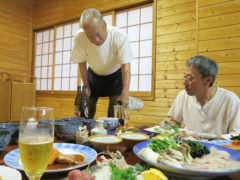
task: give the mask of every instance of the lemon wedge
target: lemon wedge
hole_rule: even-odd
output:
[[[168,178],[159,170],[154,168],[150,168],[150,170],[143,171],[142,173],[141,173],[145,180],[168,180]]]

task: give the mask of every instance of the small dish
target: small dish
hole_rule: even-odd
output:
[[[214,139],[218,137],[218,135],[210,133],[197,133],[195,134],[199,136],[199,138],[208,139]]]
[[[140,142],[145,141],[149,139],[149,136],[144,134],[138,133],[124,133],[117,135],[119,136],[123,139],[123,143],[127,148],[131,149],[135,146],[134,145]]]
[[[0,166],[0,176],[2,180],[14,180],[12,179],[17,180],[21,180],[22,178],[22,177],[21,173],[17,170],[16,169],[4,166]]]
[[[122,141],[122,138],[117,136],[109,135],[98,135],[94,136],[90,136],[88,139],[88,140],[96,150],[101,151],[109,150],[110,151],[116,151],[117,149],[118,143],[119,145]]]
[[[61,121],[55,121],[55,129],[57,136],[61,138],[62,137],[71,137],[75,138],[76,133],[79,129],[79,126],[83,127],[83,122],[81,121],[75,122],[65,121],[59,120]]]
[[[109,130],[114,129],[117,127],[118,123],[118,118],[106,117],[102,117],[104,118],[99,118],[99,120],[103,120],[104,122],[104,128]]]

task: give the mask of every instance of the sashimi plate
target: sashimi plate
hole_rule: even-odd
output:
[[[86,166],[95,160],[97,156],[97,152],[94,149],[87,146],[77,144],[65,143],[54,143],[53,146],[54,149],[58,149],[61,152],[68,154],[78,153],[79,152],[85,155],[86,158],[83,164],[75,165],[66,168],[56,169],[51,169],[44,171],[47,173],[51,173],[68,171],[74,169]],[[23,168],[20,161],[19,150],[20,149],[16,149],[12,151],[5,155],[4,160],[5,163],[10,167],[11,167],[15,168],[19,170],[23,170]]]
[[[240,172],[240,169],[233,170],[229,171],[210,171],[194,170],[182,168],[175,167],[170,165],[168,165],[161,163],[156,163],[147,159],[142,156],[138,154],[140,150],[146,147],[147,147],[150,142],[151,141],[145,141],[140,143],[139,143],[134,146],[133,151],[137,156],[145,162],[161,170],[167,175],[173,177],[185,178],[189,179],[207,179],[215,177],[233,174],[237,172]],[[215,147],[216,149],[223,150],[229,153],[230,155],[230,159],[238,161],[240,161],[240,152],[224,147],[218,144],[197,141],[200,143],[206,146],[207,146],[209,150],[211,147]]]

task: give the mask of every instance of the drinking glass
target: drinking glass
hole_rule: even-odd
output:
[[[124,111],[122,105],[114,105],[114,117],[119,119],[120,126],[121,125],[125,124],[124,123],[124,119],[123,121],[124,117]]]
[[[128,127],[128,125],[131,115],[131,109],[129,108],[125,108],[123,109],[124,113],[124,121],[125,127]]]
[[[24,170],[26,174],[30,180],[39,180],[43,174],[47,167],[52,153],[54,138],[54,121],[53,108],[45,107],[23,107],[21,117],[19,132],[19,149],[21,162]]]

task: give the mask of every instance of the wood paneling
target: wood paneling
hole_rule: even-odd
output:
[[[193,21],[189,21],[191,22],[185,22],[168,25],[165,25],[160,27],[159,28],[160,24],[161,23],[157,22],[157,35],[171,34],[173,33],[182,32],[186,31],[195,30],[195,24],[197,24]]]
[[[212,1],[202,0],[204,1],[199,1],[199,40],[199,53],[210,57],[216,60],[219,64],[219,74],[216,80],[216,85],[230,90],[236,93],[240,98],[240,83],[239,79],[240,75],[239,70],[240,66],[239,61],[240,63],[240,32],[239,34],[240,26],[240,0],[223,1],[225,0],[216,1],[215,0],[213,4]]]
[[[209,6],[203,7],[199,9],[199,18],[207,17],[212,16],[220,15],[223,14],[227,14],[235,12],[239,12],[240,6],[240,1],[236,0],[237,1],[231,1],[215,4]]]
[[[196,42],[194,41],[183,41],[179,42],[169,43],[157,45],[156,50],[157,53],[166,52],[174,52],[179,51],[194,50],[196,47]]]
[[[181,7],[181,5],[186,5],[193,1],[194,0],[180,0],[182,1],[176,0],[170,0],[172,1],[164,0],[158,0],[157,7],[160,8],[165,8],[163,9],[171,7],[172,8],[168,10],[170,11],[175,8]]]
[[[8,74],[4,73],[0,73],[0,122],[6,122],[10,121],[10,116],[11,110],[10,112],[11,107],[11,103],[10,105],[11,99],[11,83],[10,76]]]
[[[226,2],[231,1],[233,0],[199,0],[199,7],[212,5]]]
[[[228,25],[239,24],[240,20],[240,12],[234,12],[236,13],[225,14],[217,16],[213,16],[205,18],[199,19],[199,29],[203,29],[216,27],[220,27]]]
[[[193,2],[179,5],[173,6],[174,7],[162,8],[161,10],[157,11],[157,16],[160,17],[170,16],[180,14],[187,13],[193,11],[191,12],[195,12],[195,1],[193,0]]]
[[[217,39],[221,38],[238,37],[240,36],[240,24],[233,24],[235,25],[231,25],[219,27],[204,29],[199,31],[199,40]]]
[[[219,63],[219,75],[217,76],[216,85],[230,90],[240,96],[240,76],[239,72],[240,64],[240,33],[239,35],[240,15],[239,0],[180,0],[156,0],[157,4],[156,35],[156,58],[155,99],[150,101],[145,101],[145,109],[133,113],[130,123],[136,126],[146,125],[151,126],[159,123],[165,118],[175,98],[180,91],[184,89],[183,82],[183,74],[185,67],[186,60],[198,54],[202,54],[211,57]],[[130,5],[132,3],[144,3],[148,0],[136,0],[132,1],[124,0],[109,1],[111,0],[96,1],[92,0],[79,2],[74,0],[65,1],[61,0],[34,0],[33,28],[36,29],[78,18],[83,10],[88,7],[93,7],[98,9],[103,12],[111,9],[115,9]],[[56,120],[64,117],[73,115],[73,109],[74,97],[49,96],[37,95],[37,105],[42,106],[54,106]],[[96,118],[102,117],[107,115],[108,98],[102,98],[98,101]],[[198,1],[198,7],[195,6]]]
[[[185,31],[187,32],[182,32],[170,34],[159,36],[157,38],[157,42],[155,43],[159,44],[162,44],[174,42],[180,42],[184,41],[195,40],[196,38],[196,33],[193,31]]]
[[[175,24],[185,22],[191,21],[195,20],[195,13],[193,12],[188,12],[186,13],[180,15],[182,16],[178,15],[168,16],[164,17],[160,17],[157,19],[157,23],[162,26],[171,24]]]
[[[33,3],[32,0],[21,0],[23,1],[15,0],[10,0],[8,1],[0,0],[0,25],[1,23],[0,32],[0,71],[4,72],[8,72],[10,74],[26,74],[31,75],[31,66],[32,58],[31,60],[32,42],[32,7]]]
[[[109,10],[118,9],[124,7],[131,6],[134,4],[143,4],[147,2],[151,2],[152,0],[114,0],[115,1],[109,0],[100,0],[102,1],[94,0],[90,0],[86,1],[82,0],[81,1],[73,0],[34,0],[33,17],[33,29],[38,29],[64,22],[75,19],[79,19],[81,14],[84,9],[89,8],[95,8],[102,12],[111,11]]]
[[[207,56],[208,56],[214,59],[218,62],[222,62],[237,61],[239,62],[240,60],[240,53],[239,49],[236,49],[232,50],[227,50],[217,51],[207,52],[203,52],[200,54]]]
[[[158,53],[157,56],[158,61],[183,61],[190,58],[191,57],[195,55],[196,55],[196,54],[195,50],[191,50],[193,51],[186,51],[172,52],[162,53]]]
[[[228,37],[230,38],[216,39],[204,41],[200,41],[199,44],[199,52],[211,51],[224,50],[230,49],[228,50],[235,49],[239,49],[240,45],[240,37]]]

